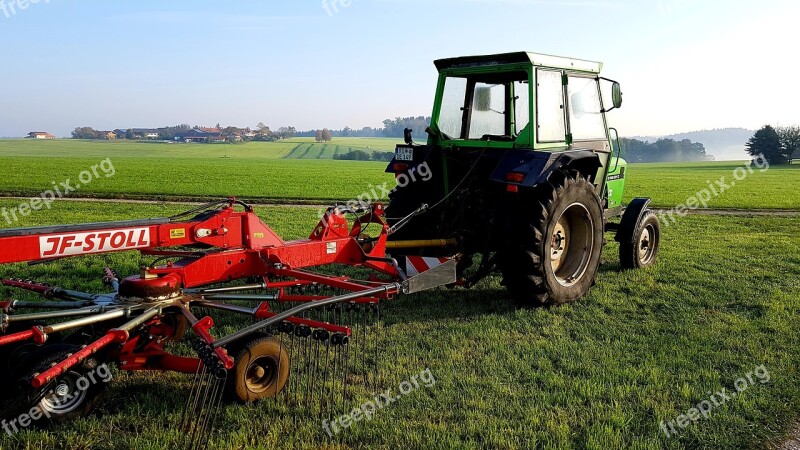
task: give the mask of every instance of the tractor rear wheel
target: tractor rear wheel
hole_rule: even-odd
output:
[[[636,225],[633,235],[633,242],[622,242],[619,247],[620,263],[621,267],[625,269],[635,269],[644,268],[652,265],[655,261],[659,246],[660,240],[660,224],[657,216],[652,210],[646,210]]]
[[[511,240],[500,255],[499,264],[505,284],[513,298],[523,306],[538,306],[550,303],[559,304],[567,303],[583,297],[594,283],[594,279],[599,266],[603,242],[604,218],[599,197],[593,184],[578,173],[554,173],[549,181],[538,187],[531,198],[532,208],[520,217],[510,219]]]
[[[285,386],[289,376],[290,364],[286,346],[281,345],[280,341],[272,337],[263,336],[252,340],[241,346],[235,357],[235,364],[228,376],[227,390],[230,397],[243,403],[251,403],[266,398],[275,397]]]

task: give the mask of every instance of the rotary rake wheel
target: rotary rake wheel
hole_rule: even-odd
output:
[[[41,293],[49,302],[7,302],[3,316],[6,332],[0,339],[3,351],[16,365],[7,376],[8,381],[23,388],[21,394],[4,398],[3,418],[10,420],[35,406],[48,413],[38,424],[62,422],[90,413],[104,384],[92,384],[91,389],[80,389],[75,381],[101,364],[117,363],[122,370],[172,370],[194,374],[180,424],[186,446],[192,448],[207,444],[223,399],[243,403],[272,399],[306,412],[331,416],[348,408],[354,386],[374,387],[377,374],[381,332],[379,299],[373,298],[337,301],[316,309],[315,302],[338,298],[324,294],[338,293],[345,297],[358,296],[312,284],[275,289],[273,293],[253,293],[257,287],[260,291],[266,284],[246,285],[183,291],[170,298],[151,302],[126,300],[112,294],[93,294],[71,291],[27,280],[3,280],[4,285]],[[209,315],[199,320],[192,311],[218,311],[221,315],[247,315],[261,320],[258,331],[215,347],[209,331],[215,322]],[[181,340],[189,327],[195,334],[188,344],[197,355],[196,359],[171,355],[164,350],[167,343]],[[80,361],[68,369],[53,370],[59,362]],[[119,280],[107,269],[107,278],[118,290]],[[53,311],[18,314],[29,309],[50,309],[61,306]],[[36,321],[43,319],[63,320],[51,325]],[[25,342],[20,339],[31,333],[35,342]],[[27,321],[32,327],[17,333]],[[277,321],[272,319],[282,315],[287,317]],[[36,336],[48,336],[43,340],[36,340]],[[296,308],[305,309],[294,316]]]
[[[17,230],[0,230],[0,263],[41,262],[86,254],[135,249],[162,264],[143,268],[140,274],[121,279],[113,270],[105,269],[103,280],[112,292],[96,294],[77,291],[28,280],[0,280],[7,287],[39,294],[43,301],[0,301],[0,354],[10,362],[0,373],[4,382],[19,389],[6,389],[0,396],[0,413],[7,422],[17,420],[22,411],[41,410],[36,424],[61,422],[88,414],[108,380],[98,374],[112,365],[129,372],[148,370],[181,372],[193,376],[178,429],[187,449],[208,445],[223,399],[246,404],[271,399],[299,411],[315,412],[330,416],[347,409],[353,398],[352,387],[375,387],[380,353],[381,303],[401,294],[416,292],[455,282],[455,259],[410,278],[385,253],[389,229],[380,204],[356,208],[332,207],[307,240],[284,242],[255,216],[251,208],[232,199],[220,204],[210,204],[172,218]],[[365,280],[315,273],[306,269],[333,264],[351,266],[372,272]],[[364,232],[370,223],[379,234],[371,237]],[[357,215],[351,226],[344,217],[345,212]],[[179,356],[188,344],[194,356]],[[244,212],[233,211],[236,205],[244,205]],[[237,330],[226,335],[219,330]]]

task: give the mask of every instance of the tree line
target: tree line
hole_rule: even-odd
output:
[[[664,138],[660,139],[655,142],[644,141],[628,138],[621,138],[621,149],[620,154],[622,158],[631,163],[646,162],[677,162],[704,161],[713,159],[713,156],[707,155],[703,144],[686,139],[678,141],[672,139]]]
[[[233,126],[224,127],[218,123],[213,129],[217,130],[228,142],[241,141],[275,141],[294,137],[298,134],[296,128],[292,126],[281,127],[274,131],[262,122],[259,122],[255,130]],[[187,124],[181,124],[153,129],[158,132],[158,139],[171,141],[193,129],[208,129],[197,125],[193,127]],[[73,139],[107,139],[106,132],[87,126],[75,128],[71,133]],[[141,139],[132,129],[127,129],[123,138],[130,140]]]
[[[749,154],[754,157],[761,155],[771,164],[785,164],[789,163],[794,159],[800,159],[800,126],[793,126],[773,127],[770,125],[765,125],[755,133],[746,145],[746,149]]]
[[[335,137],[378,137],[403,138],[406,127],[412,129],[414,138],[421,141],[427,140],[426,129],[431,121],[431,117],[420,116],[416,117],[397,117],[393,119],[387,119],[383,121],[383,128],[364,127],[360,129],[355,129],[347,127],[338,130],[325,128],[305,131],[298,131],[294,126],[286,126],[273,130],[263,122],[259,122],[255,129],[255,136],[243,137],[243,140],[266,141],[280,140],[295,137],[313,137],[318,142],[329,142]],[[194,128],[204,128],[199,126],[191,126],[186,124],[157,128],[159,140],[172,140]],[[76,127],[71,136],[76,139],[104,139],[103,133],[88,126],[86,127]],[[243,136],[242,131],[250,131],[250,127],[244,128],[233,126],[224,127],[218,124],[214,128],[219,129],[224,137]],[[135,135],[128,133],[127,139],[138,139]]]
[[[419,116],[417,117],[398,117],[394,119],[387,119],[383,121],[384,128],[378,128],[366,127],[359,129],[355,129],[348,127],[339,130],[331,129],[301,131],[297,133],[297,137],[319,137],[319,132],[328,130],[331,138],[336,137],[377,137],[400,138],[404,137],[404,131],[407,127],[413,130],[413,137],[418,140],[423,141],[427,139],[427,135],[425,132],[431,121],[431,117]]]

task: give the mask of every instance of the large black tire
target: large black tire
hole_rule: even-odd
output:
[[[0,384],[5,385],[9,382],[13,382],[13,377],[16,372],[28,362],[28,356],[42,348],[44,346],[28,341],[24,341],[0,346],[0,361],[4,362],[0,366]],[[39,322],[23,323],[16,322],[10,324],[2,335],[8,335],[23,331],[29,330],[36,325],[45,325]],[[47,345],[61,342],[62,338],[61,334],[49,335]]]
[[[503,281],[515,301],[524,306],[538,306],[550,303],[561,304],[574,301],[584,296],[594,284],[594,279],[599,266],[603,242],[604,219],[600,199],[595,190],[595,186],[580,174],[556,172],[550,177],[550,181],[537,187],[530,196],[522,196],[523,204],[517,204],[516,209],[508,219],[510,236],[509,242],[499,256],[499,266],[503,275]]]
[[[261,336],[254,339],[240,346],[236,352],[234,366],[230,371],[227,379],[226,392],[228,398],[244,403],[251,403],[266,398],[274,397],[283,390],[289,377],[290,363],[286,346],[281,344],[279,340],[272,337]]]
[[[7,421],[16,419],[37,409],[39,418],[31,421],[33,426],[42,426],[67,422],[90,414],[99,399],[99,395],[105,388],[111,374],[103,375],[98,371],[99,363],[91,358],[74,366],[50,383],[39,389],[33,388],[28,381],[33,374],[43,372],[81,348],[77,346],[57,343],[43,346],[28,357],[28,363],[17,369],[14,395],[10,398],[5,398],[0,416]]]
[[[654,264],[658,252],[660,241],[660,224],[657,216],[652,210],[646,210],[638,221],[634,229],[633,238],[633,242],[621,242],[619,248],[620,264],[623,269],[636,269],[648,267]]]

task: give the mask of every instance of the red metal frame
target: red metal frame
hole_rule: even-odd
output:
[[[180,221],[168,219],[138,222],[119,222],[79,226],[18,230],[0,235],[0,264],[50,260],[66,257],[131,250],[137,250],[146,255],[178,259],[159,266],[143,269],[142,273],[119,281],[119,294],[154,299],[178,294],[184,290],[250,278],[263,278],[266,289],[279,289],[279,301],[315,302],[329,297],[285,294],[285,288],[315,284],[356,292],[373,287],[375,282],[355,282],[347,277],[319,275],[302,269],[331,264],[338,264],[368,268],[393,279],[399,278],[399,271],[385,253],[389,227],[383,217],[383,206],[375,203],[350,225],[341,208],[330,208],[307,239],[286,242],[258,218],[249,206],[240,212],[235,211],[236,200],[232,198],[222,208],[202,213],[193,219]],[[32,386],[40,387],[93,354],[116,344],[121,344],[121,349],[109,351],[120,361],[123,370],[169,370],[191,373],[196,371],[201,360],[172,355],[163,350],[163,341],[175,331],[162,324],[160,315],[143,325],[148,335],[157,337],[141,346],[139,333],[112,329],[60,363],[33,378]],[[184,301],[182,310],[194,332],[210,347],[215,341],[209,330],[214,326],[211,317],[195,319],[188,310],[191,300]],[[0,337],[0,345],[31,340],[41,344],[47,340],[47,334],[41,326],[35,326],[30,329]],[[46,296],[57,295],[52,286],[26,281],[2,280],[4,285],[33,291]],[[350,335],[351,331],[346,327],[293,317],[288,322]],[[211,348],[226,369],[233,367],[233,361],[224,348]],[[252,312],[256,319],[275,318],[266,301]],[[385,293],[358,299],[353,302],[373,303],[392,296]],[[179,251],[169,247],[204,246],[204,251]],[[375,238],[363,235],[368,226],[374,226],[378,234]],[[110,282],[116,278],[108,269],[105,278]],[[289,276],[292,281],[270,279]],[[7,302],[1,305],[8,310],[12,304]]]
[[[108,223],[102,228],[74,228],[71,232],[0,237],[0,264],[50,260],[55,258],[130,250],[138,250],[148,255],[184,258],[175,262],[149,269],[140,278],[173,274],[178,275],[182,288],[192,288],[249,277],[290,276],[301,280],[328,284],[339,288],[356,290],[364,287],[346,281],[341,277],[329,277],[302,272],[297,269],[332,264],[340,264],[366,267],[393,277],[400,275],[393,265],[384,260],[388,228],[383,218],[383,207],[379,204],[373,205],[369,213],[357,219],[351,231],[343,214],[338,209],[330,208],[308,239],[285,242],[250,210],[235,213],[232,202],[203,220],[194,220],[146,226],[118,226],[114,223]],[[358,241],[365,224],[376,224],[380,229],[380,235],[366,245]],[[218,251],[193,252],[163,251],[164,248],[193,246],[206,245]],[[31,288],[10,280],[3,283],[9,286]]]

